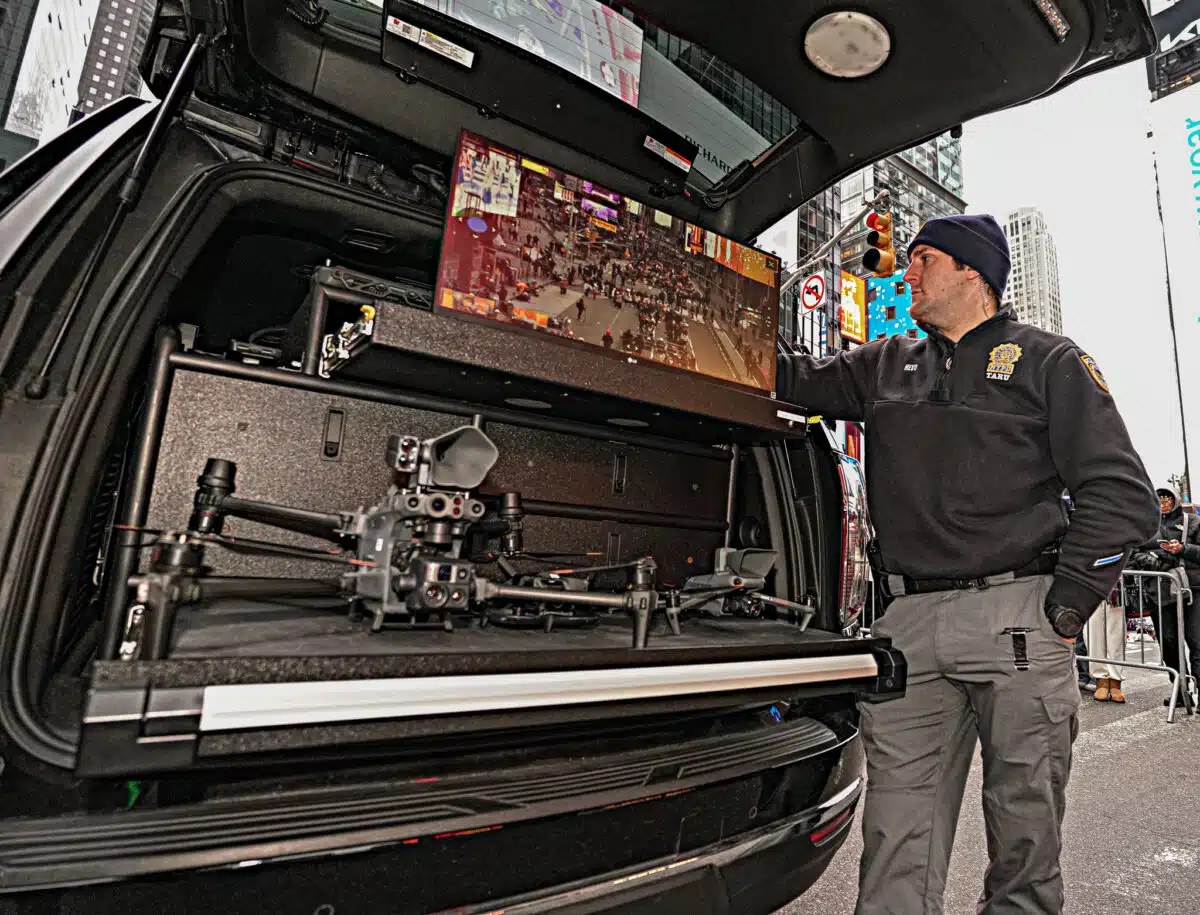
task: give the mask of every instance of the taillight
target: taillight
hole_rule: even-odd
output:
[[[831,821],[810,834],[810,841],[815,845],[820,846],[828,840],[848,821],[854,812],[854,808],[850,807],[838,815]]]
[[[842,541],[841,563],[840,606],[843,627],[848,626],[861,615],[867,600],[870,583],[868,548],[871,532],[866,499],[866,488],[860,464],[853,459],[840,454],[838,464],[843,495]]]

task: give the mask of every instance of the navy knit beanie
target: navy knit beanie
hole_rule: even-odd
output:
[[[922,227],[907,249],[910,257],[915,246],[924,244],[944,252],[978,271],[999,297],[1003,296],[1011,268],[1010,252],[1006,236],[996,220],[991,215],[955,215],[928,220]]]

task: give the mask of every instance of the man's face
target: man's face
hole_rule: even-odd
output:
[[[1173,510],[1175,503],[1174,498],[1167,494],[1159,494],[1160,510],[1162,514],[1168,514]]]
[[[958,269],[952,257],[944,252],[926,245],[919,245],[912,252],[909,267],[904,276],[912,291],[913,304],[909,312],[915,321],[942,329],[954,326],[968,310],[979,305],[979,274],[970,268]]]

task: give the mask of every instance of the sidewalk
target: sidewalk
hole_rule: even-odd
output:
[[[1191,915],[1200,910],[1200,805],[1197,801],[1200,753],[1200,720],[1179,713],[1175,724],[1167,724],[1161,702],[1168,692],[1166,676],[1130,670],[1123,687],[1129,702],[1123,706],[1094,702],[1090,693],[1082,693],[1081,726],[1068,793],[1063,864],[1067,893],[1066,911],[1075,915]],[[978,754],[966,790],[948,880],[945,909],[946,915],[973,915],[987,859],[980,799],[981,771]],[[853,915],[861,834],[857,824],[824,877],[806,894],[776,915]],[[1129,647],[1131,661],[1136,646]]]

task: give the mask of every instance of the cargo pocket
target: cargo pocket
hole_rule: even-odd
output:
[[[1046,716],[1043,734],[1052,790],[1060,824],[1065,801],[1065,790],[1069,778],[1072,760],[1072,748],[1079,731],[1078,712],[1081,700],[1077,683],[1073,677],[1063,685],[1057,685],[1043,694],[1040,700]]]
[[[1077,716],[1081,703],[1080,691],[1074,676],[1063,685],[1057,684],[1048,690],[1040,697],[1048,719],[1052,725],[1059,725],[1065,722],[1073,716]]]

